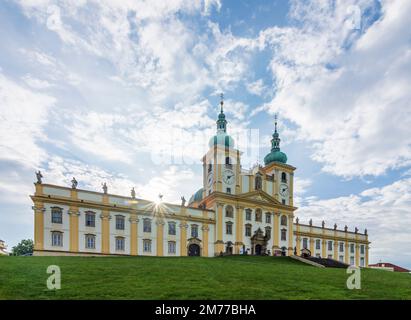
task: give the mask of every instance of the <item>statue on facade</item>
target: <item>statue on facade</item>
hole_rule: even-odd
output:
[[[325,228],[325,221],[323,219],[322,224],[322,228]]]
[[[309,220],[309,225],[312,226],[312,219]]]
[[[299,218],[297,216],[296,220],[296,224],[299,224]]]
[[[364,232],[365,235],[367,235],[367,229],[365,229]]]
[[[359,228],[355,227],[355,233],[358,233],[358,229]]]
[[[78,184],[77,180],[76,180],[74,176],[73,179],[71,181],[72,185],[72,189],[76,189]]]
[[[260,174],[257,174],[255,178],[255,190],[261,190],[262,188],[262,178]]]
[[[186,200],[184,196],[182,196],[181,199],[181,206],[183,206],[184,208],[186,201]]]
[[[337,230],[337,224],[335,222],[334,226],[334,230]]]
[[[40,184],[42,183],[42,179],[43,177],[40,170],[37,172],[36,173],[37,183]]]
[[[105,181],[102,185],[102,187],[104,194],[108,194],[107,193],[108,188]]]
[[[132,199],[135,199],[136,195],[136,193],[134,187],[131,189],[131,195]]]
[[[345,225],[344,230],[346,233],[348,231],[348,227],[349,226]]]

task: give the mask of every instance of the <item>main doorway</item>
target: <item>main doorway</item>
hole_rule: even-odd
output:
[[[188,248],[188,256],[200,256],[200,246],[196,244],[190,244]]]
[[[255,255],[261,255],[262,251],[262,246],[260,244],[256,244],[255,247]]]

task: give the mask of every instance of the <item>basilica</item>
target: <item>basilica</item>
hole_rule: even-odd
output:
[[[227,133],[227,123],[222,100],[218,116],[216,134],[210,139],[208,151],[203,157],[203,185],[190,199],[187,204],[183,198],[181,204],[172,204],[161,201],[155,202],[137,198],[133,188],[129,197],[110,194],[104,182],[102,192],[78,189],[75,177],[70,187],[43,183],[41,173],[37,172],[35,191],[31,198],[33,202],[34,218],[34,255],[96,255],[197,256],[210,257],[235,254],[287,256],[307,254],[317,257],[332,259],[355,266],[368,266],[369,241],[367,231],[361,232],[356,228],[350,232],[347,226],[341,229],[335,224],[327,228],[324,220],[320,226],[314,226],[311,220],[306,224],[300,223],[295,213],[297,209],[293,204],[294,174],[296,168],[287,163],[287,155],[280,150],[280,140],[276,122],[271,142],[271,151],[264,157],[264,166],[257,165],[247,170],[241,167],[241,153],[235,146],[235,140]]]

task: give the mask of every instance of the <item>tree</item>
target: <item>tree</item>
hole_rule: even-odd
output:
[[[12,255],[15,256],[20,256],[26,254],[33,253],[33,241],[30,239],[24,239],[26,240],[22,240],[18,245],[13,247],[12,250]]]

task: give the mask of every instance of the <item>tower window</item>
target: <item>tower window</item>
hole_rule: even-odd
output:
[[[286,205],[286,200],[284,199],[282,199],[282,204],[285,205]]]
[[[281,177],[281,181],[284,183],[288,182],[287,181],[287,176],[285,172],[282,172]]]
[[[231,194],[231,188],[226,188],[226,193]]]

